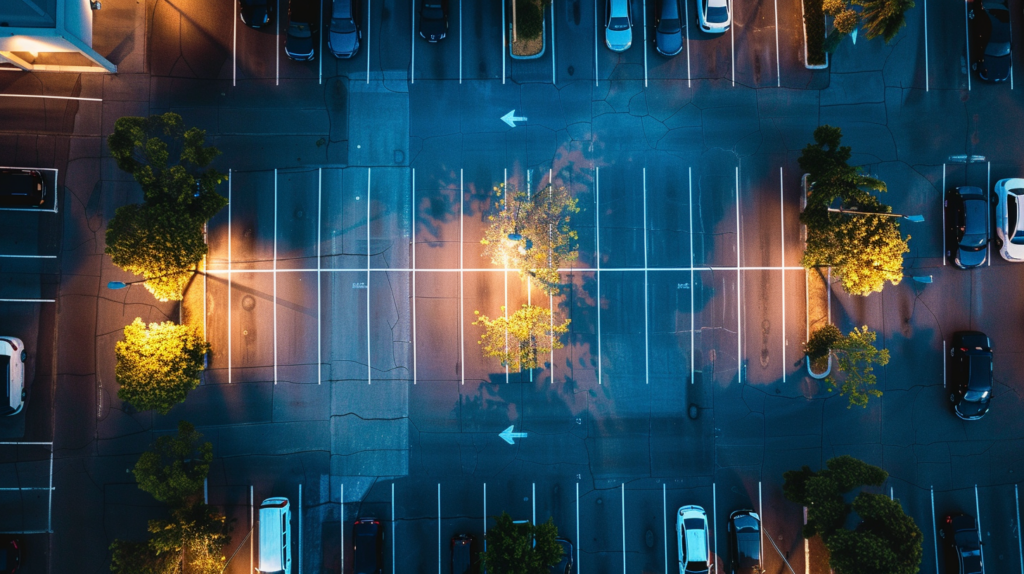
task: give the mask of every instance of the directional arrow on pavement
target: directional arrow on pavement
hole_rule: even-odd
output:
[[[515,111],[514,109],[500,118],[503,121],[511,127],[516,127],[515,123],[516,121],[523,122],[527,121],[527,117],[523,117],[515,116]]]
[[[513,439],[518,438],[527,438],[527,432],[513,432],[514,425],[511,425],[506,429],[498,435],[509,444],[515,444]]]

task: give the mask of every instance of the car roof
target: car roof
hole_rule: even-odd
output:
[[[353,0],[333,0],[332,11],[332,18],[349,18],[353,17]]]
[[[627,17],[629,6],[629,0],[610,0],[610,17]]]
[[[968,355],[969,359],[969,370],[968,389],[978,391],[984,391],[991,390],[992,384],[992,358],[987,355]]]

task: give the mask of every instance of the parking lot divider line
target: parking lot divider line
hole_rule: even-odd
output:
[[[928,46],[927,5],[927,0],[923,0],[923,9],[924,11],[923,16],[924,40],[925,62],[926,92],[929,92],[929,55]]]
[[[528,201],[532,195],[532,187],[531,176],[532,170],[527,170],[526,174],[527,178],[527,183]],[[528,305],[532,307],[532,282],[527,278],[527,283]],[[532,384],[533,380],[533,368],[529,372],[529,380]]]
[[[371,272],[371,253],[370,244],[371,240],[370,221],[370,216],[372,168],[367,168],[367,219],[366,223],[367,231],[367,271],[366,294],[367,334],[367,375],[368,385],[372,383],[371,350],[371,333],[370,304],[371,282],[370,278]]]
[[[275,72],[275,86],[279,85],[280,71],[280,46],[281,42],[280,33],[280,21],[281,17],[280,4],[280,0],[277,0],[277,6],[275,22],[276,26],[275,41],[276,48],[275,65],[276,65]]]
[[[507,308],[508,304],[508,262],[506,257],[504,264],[503,272],[504,280],[504,300],[505,322],[506,326],[505,333],[505,352],[508,353],[508,312]],[[503,201],[504,199],[503,209],[507,209],[508,191],[507,172],[507,168],[504,168],[504,176]],[[507,385],[510,381],[509,368],[507,363],[505,367],[506,381]],[[504,61],[504,51],[503,53],[503,63]],[[503,10],[503,19],[504,17],[504,8]]]
[[[441,555],[442,541],[441,518],[441,486],[438,482],[437,489],[438,519],[438,574],[441,574]]]
[[[576,545],[577,555],[576,559],[577,567],[577,574],[582,574],[580,559],[581,546],[582,542],[580,538],[579,531],[580,524],[579,519],[579,484],[577,481],[576,486]]]
[[[323,72],[322,68],[323,66],[323,37],[323,33],[318,34],[319,38],[319,54],[318,58],[319,70],[319,84],[323,85],[322,84]],[[323,0],[321,0],[320,11],[321,19],[324,13],[323,8]]]
[[[991,205],[991,161],[987,161],[987,175],[986,198]],[[986,243],[987,259],[987,266],[991,266],[991,242]]]
[[[643,168],[643,212],[644,234],[644,285],[645,291],[644,295],[645,321],[645,384],[649,384],[649,331],[648,276],[648,249],[647,242],[648,238],[647,215],[647,205],[646,168]]]
[[[1020,559],[1021,572],[1024,574],[1024,549],[1022,547],[1020,521],[1019,498],[1019,493],[1018,486],[1016,483],[1014,487],[1017,523],[1017,528],[1016,528],[1018,539],[1018,552]]]
[[[366,84],[368,85],[370,81],[370,75],[371,53],[372,48],[371,37],[372,11],[371,0],[367,0],[367,61]]]
[[[0,258],[10,258],[33,259],[56,259],[57,255],[29,255],[7,254],[0,254]]]
[[[647,31],[646,8],[646,0],[643,0],[642,4],[642,8],[644,39],[643,47],[644,61],[644,84],[645,88],[648,87],[648,57],[647,53],[648,49],[647,44]]]
[[[758,507],[758,513],[760,520],[761,527],[759,528],[760,540],[760,547],[763,549],[765,516],[763,512],[762,483],[760,480],[758,486],[758,494],[759,498]],[[762,556],[759,554],[758,558],[759,562],[759,567],[763,567],[762,560]],[[810,574],[809,569],[805,569],[805,574]],[[805,560],[806,558],[806,548],[805,550]]]
[[[595,81],[595,86],[599,86],[598,73],[598,16],[597,11],[598,5],[597,0],[594,0],[594,28],[595,32],[594,41],[594,59]]]
[[[277,241],[278,230],[277,228],[278,218],[278,171],[275,167],[274,174],[274,223],[273,227],[274,231],[273,250],[273,300],[274,304],[273,319],[273,334],[274,384],[278,384],[278,353],[277,330]]]
[[[392,553],[392,574],[395,574],[395,548],[396,544],[395,531],[395,497],[394,492],[395,486],[393,481],[391,487],[391,519],[392,535],[391,539]]]
[[[624,498],[625,494],[624,489],[624,482],[621,485],[621,503],[622,545],[623,550],[622,554],[623,568],[623,574],[626,574],[626,554],[625,531],[625,511]]]
[[[732,21],[730,25],[731,47],[731,58],[732,80],[732,87],[735,87],[735,23],[736,19],[735,8],[735,2],[731,2],[732,14]],[[716,564],[716,572],[717,570],[717,562]]]
[[[774,0],[775,35],[776,51],[777,75],[777,87],[781,87],[781,71],[779,41],[778,7],[778,0]]]
[[[555,22],[554,1],[550,5],[551,19],[552,23],[551,34],[552,56],[552,84],[556,85],[556,62],[555,39]]]
[[[741,263],[740,246],[740,200],[739,177],[739,169],[737,165],[735,169],[736,209],[736,240],[737,262],[737,354],[738,382],[742,384],[742,328],[741,305],[741,279],[740,267]]]
[[[946,362],[946,342],[947,341],[943,340],[943,352],[942,356],[943,372],[943,386],[944,390],[947,386],[946,379],[947,378],[946,371],[947,367]]]
[[[415,0],[410,3],[412,15],[411,24],[411,36],[412,40],[411,45],[411,54],[410,77],[410,84],[414,84],[415,80],[415,46],[416,42],[415,40],[416,34],[415,29],[416,3]]]
[[[48,525],[47,530],[48,534],[53,532],[52,523],[52,499],[54,487],[53,484],[53,471],[54,449],[51,443],[50,448],[49,481],[48,494]]]
[[[599,385],[603,384],[602,373],[601,332],[601,267],[600,263],[601,259],[600,242],[600,222],[599,167],[595,167],[596,191],[596,260],[597,300],[596,298],[597,312],[598,372],[598,381]]]
[[[249,530],[251,534],[255,529],[254,515],[254,492],[253,485],[250,485],[250,522],[249,520],[250,528]],[[254,544],[250,541],[250,573],[255,572],[254,567]]]
[[[974,490],[976,507],[977,525],[977,529],[979,538],[981,553],[981,558],[982,564],[984,561],[984,545],[982,537],[982,528],[981,523],[980,508],[978,500],[978,487],[975,483]]]
[[[35,94],[0,94],[0,97],[23,98],[50,99],[78,101],[103,102],[102,98],[81,97],[69,96],[41,95]],[[40,211],[35,209],[29,209],[25,211]],[[58,171],[56,170],[47,170],[50,171]]]
[[[946,215],[945,206],[945,200],[944,198],[946,190],[946,163],[943,163],[942,180],[942,187],[940,196],[940,200],[942,203],[942,229],[939,237],[944,237],[946,226],[945,219]],[[944,267],[946,264],[946,259],[944,251],[944,246],[940,244],[940,249],[942,252],[942,263]]]
[[[298,551],[298,574],[302,574],[302,547],[303,537],[302,533],[303,529],[302,518],[302,485],[301,482],[298,486]]]
[[[688,88],[691,87],[691,74],[690,61],[689,38],[688,33],[689,25],[684,26],[684,30],[686,38],[686,51],[687,73],[687,82]],[[685,12],[688,16],[689,13],[688,8],[688,0],[685,0],[684,3]]]
[[[460,305],[459,310],[460,332],[460,361],[461,385],[465,385],[465,347],[464,324],[464,170],[460,167],[460,245],[459,249],[460,259],[459,275],[460,285],[459,289]]]
[[[553,384],[554,380],[554,369],[555,365],[554,360],[554,348],[553,344],[549,352],[550,352],[550,363],[549,384]],[[553,293],[549,294],[550,326],[551,332],[554,333],[554,314]],[[549,196],[553,191],[553,169],[549,168],[549,178],[548,182],[549,188]],[[552,225],[549,223],[549,234],[552,233]],[[551,256],[551,250],[549,246],[549,259]]]
[[[483,483],[483,529],[484,549],[485,553],[487,549],[487,539],[486,535],[487,531],[487,494],[486,483]]]
[[[232,51],[232,83],[233,87],[236,86],[237,74],[237,32],[238,10],[237,1],[233,5],[233,28]]]
[[[228,383],[232,384],[232,285],[233,273],[231,273],[232,267],[232,207],[231,203],[232,197],[232,171],[229,167],[228,182],[228,237],[227,241],[228,261],[227,294],[228,298],[227,311],[228,351],[227,349],[228,373]]]
[[[340,486],[340,497],[339,501],[340,509],[340,537],[341,549],[340,553],[341,557],[341,571],[345,572],[344,566],[345,548],[344,538],[345,522],[344,491],[344,483],[342,482]]]
[[[416,334],[416,256],[415,223],[416,218],[415,175],[415,168],[412,168],[412,184],[410,214],[410,223],[411,253],[412,267],[411,273],[412,293],[412,342],[413,364],[413,383],[417,385],[417,357]]]
[[[668,540],[667,528],[668,530],[667,509],[667,501],[666,484],[663,482],[663,536],[664,540],[663,544],[664,556],[664,569],[667,574],[669,573],[667,556]]]
[[[506,15],[505,0],[502,0],[502,48],[501,52],[502,56],[502,84],[506,84],[506,50],[508,46],[506,39],[507,28]],[[506,184],[507,182],[507,169],[506,171]]]
[[[690,355],[691,371],[690,385],[694,384],[695,376],[695,311],[694,307],[695,299],[694,249],[693,244],[694,237],[693,228],[693,212],[692,175],[692,167],[688,167],[689,210],[690,248],[690,309],[691,327],[690,331],[691,335]]]
[[[536,496],[535,483],[532,483],[531,497],[532,509],[532,520],[531,524],[536,527]]]
[[[321,293],[322,287],[321,266],[321,239],[322,217],[322,168],[318,168],[318,214],[317,237],[317,305],[318,331],[317,335],[318,375],[318,385],[322,383],[322,297]]]
[[[462,23],[463,16],[462,15],[462,0],[459,0],[458,7],[459,5],[459,83],[462,84],[463,74],[463,45],[462,32],[463,28]]]
[[[969,0],[964,0],[965,16],[965,36],[966,66],[968,85],[968,90],[971,91],[971,63],[969,49],[969,36],[968,13],[968,8],[967,4]]]
[[[785,263],[785,230],[784,207],[784,197],[783,168],[779,167],[780,185],[780,234],[781,242],[782,288],[782,338],[783,342],[782,349],[782,365],[783,371],[782,382],[786,383],[786,348],[787,344],[785,324],[786,314],[786,286]]]
[[[715,574],[718,574],[718,566],[717,535],[717,508],[716,485],[717,484],[713,483],[713,510],[712,515],[714,550],[715,558]],[[762,530],[763,528],[763,522],[762,524]]]

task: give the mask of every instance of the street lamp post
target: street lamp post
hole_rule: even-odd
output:
[[[108,282],[107,287],[108,289],[115,290],[123,289],[131,285],[139,283],[143,283],[147,281],[177,275],[182,272],[176,272],[174,273],[170,273],[155,277],[146,278],[127,282],[113,281]],[[187,272],[194,274],[198,272],[195,268]]]
[[[871,215],[887,217],[898,217],[913,222],[924,222],[924,217],[921,215],[907,215],[895,213],[869,212],[839,208],[833,208],[829,207],[827,210],[833,213],[847,214],[864,215]]]

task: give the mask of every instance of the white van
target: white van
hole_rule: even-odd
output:
[[[257,571],[264,574],[291,574],[291,537],[290,524],[291,516],[289,499],[282,497],[264,499],[259,510],[259,557]]]

